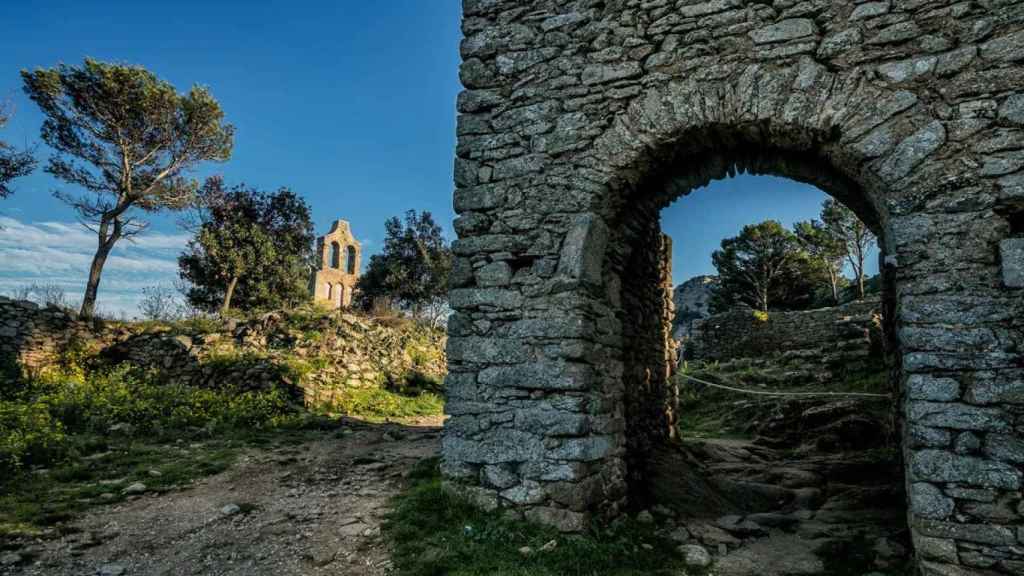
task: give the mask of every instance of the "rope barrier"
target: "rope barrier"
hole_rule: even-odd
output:
[[[731,391],[756,395],[773,396],[833,396],[882,398],[891,399],[891,395],[887,394],[869,393],[861,393],[851,392],[847,393],[839,392],[775,392],[752,390],[745,389],[718,384],[699,379],[685,374],[678,374],[684,378],[708,386]]]

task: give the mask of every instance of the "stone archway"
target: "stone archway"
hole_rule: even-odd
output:
[[[899,300],[893,316],[898,339],[911,529],[926,574],[1020,571],[1024,513],[1019,508],[1024,447],[1021,431],[1024,393],[1020,235],[1024,97],[1019,91],[1024,32],[1010,5],[983,7],[927,2],[807,2],[792,6],[732,2],[576,2],[568,4],[490,0],[465,3],[462,81],[455,180],[456,230],[447,386],[449,421],[444,434],[444,472],[484,504],[519,509],[528,517],[574,531],[596,516],[617,514],[628,500],[631,469],[642,476],[643,444],[660,440],[667,391],[655,378],[636,383],[637,366],[664,366],[664,357],[626,355],[630,344],[655,334],[662,321],[656,303],[623,306],[622,296],[639,277],[654,275],[654,257],[623,275],[638,240],[656,255],[652,217],[666,200],[738,167],[816,183],[856,210],[882,234],[888,280]],[[647,311],[623,328],[623,309]]]

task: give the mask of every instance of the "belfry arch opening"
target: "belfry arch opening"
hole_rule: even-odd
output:
[[[884,223],[867,190],[832,166],[831,160],[808,149],[797,151],[738,143],[735,139],[721,138],[706,152],[667,154],[638,186],[624,187],[613,203],[604,266],[609,299],[621,328],[621,361],[628,500],[633,511],[666,506],[692,516],[744,518],[751,514],[816,515],[824,507],[850,507],[851,494],[872,492],[876,499],[864,513],[884,516],[884,521],[855,526],[850,535],[890,539],[909,549],[900,429],[902,417],[895,335],[892,324],[895,309],[893,279],[881,265],[876,281],[880,289],[867,300],[836,308],[760,316],[760,311],[738,307],[713,318],[718,339],[736,327],[719,324],[748,322],[754,330],[767,331],[787,322],[793,335],[801,333],[800,321],[841,332],[860,332],[847,341],[837,341],[828,367],[809,362],[811,374],[795,374],[793,360],[809,350],[733,353],[728,342],[712,341],[706,346],[723,348],[695,357],[674,335],[672,253],[687,247],[673,246],[672,229],[662,229],[661,214],[669,205],[691,194],[717,194],[716,185],[737,175],[780,177],[813,186],[852,210],[877,237],[878,250],[885,252]],[[712,426],[686,411],[706,414],[738,412]],[[855,390],[889,397],[827,396],[801,397],[814,392],[847,393]],[[744,215],[752,225],[766,218],[752,210]],[[701,213],[687,213],[681,222],[703,218]],[[850,354],[855,339],[865,347]],[[745,207],[737,203],[729,209],[743,212]],[[752,345],[752,340],[735,343],[736,347]],[[839,328],[828,325],[841,321],[850,323]]]

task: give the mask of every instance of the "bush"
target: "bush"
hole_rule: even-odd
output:
[[[66,448],[67,439],[62,423],[54,420],[46,405],[42,403],[25,404],[13,401],[0,401],[0,470],[17,471],[26,466],[47,463],[60,457]]]
[[[171,435],[206,433],[236,428],[260,428],[280,425],[296,415],[298,408],[290,399],[288,391],[278,388],[265,391],[241,391],[229,388],[213,390],[178,384],[159,384],[152,373],[122,365],[109,370],[86,373],[74,368],[68,370],[52,369],[25,384],[0,402],[0,469],[16,470],[28,465],[46,465],[66,456],[69,434],[107,434],[113,424],[126,424],[138,434],[157,439]]]

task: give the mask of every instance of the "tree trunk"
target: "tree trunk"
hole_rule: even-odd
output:
[[[239,277],[237,276],[233,276],[228,285],[225,294],[222,306],[220,310],[220,314],[222,317],[226,315],[230,308],[231,302]]]
[[[862,250],[858,250],[858,266],[856,272],[857,272],[858,288],[859,299],[862,300],[865,298],[864,273],[864,255]]]
[[[115,228],[108,238],[109,222],[101,222],[98,234],[98,247],[91,264],[85,292],[80,310],[80,316],[88,320],[94,316],[98,290],[103,267],[108,256],[119,236],[120,227],[115,221]]]
[[[839,305],[838,282],[837,274],[834,269],[829,269],[829,275],[832,293],[833,301],[835,305]]]

